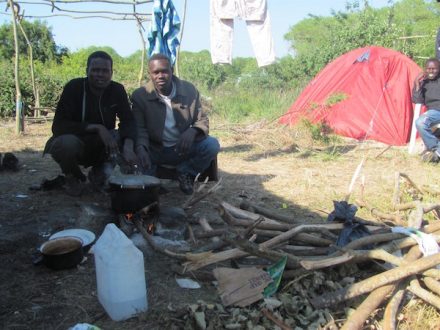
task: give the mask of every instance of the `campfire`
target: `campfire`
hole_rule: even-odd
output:
[[[149,235],[154,235],[156,227],[157,217],[159,211],[158,202],[154,202],[134,213],[119,214],[118,217],[119,227],[127,236],[131,236],[131,235],[136,227],[141,226],[145,231]]]

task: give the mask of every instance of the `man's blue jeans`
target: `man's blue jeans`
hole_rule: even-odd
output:
[[[199,173],[201,173],[208,168],[211,162],[216,156],[220,150],[220,146],[218,140],[208,135],[206,138],[200,141],[195,141],[187,155],[181,155],[175,150],[175,146],[171,147],[165,147],[159,150],[152,149],[148,151],[152,162],[152,168],[146,171],[146,174],[154,174],[157,166],[160,165],[166,165],[175,166],[178,173],[186,173],[195,176]]]
[[[440,151],[440,146],[439,139],[435,136],[431,130],[432,125],[440,122],[440,110],[430,109],[423,114],[417,119],[415,124],[418,131],[428,151],[429,150],[436,151],[436,150]]]

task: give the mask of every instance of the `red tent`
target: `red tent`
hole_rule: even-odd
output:
[[[360,140],[365,139],[371,139],[393,145],[405,145],[409,140],[411,130],[413,111],[413,105],[411,101],[411,91],[414,79],[421,70],[417,64],[404,55],[396,51],[376,46],[370,46],[351,51],[339,57],[326,66],[307,86],[288,111],[280,120],[281,123],[292,125],[302,118],[306,118],[315,123],[324,122],[333,129],[335,133]]]

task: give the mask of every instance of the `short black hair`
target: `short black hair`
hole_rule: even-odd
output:
[[[170,68],[172,68],[173,67],[170,59],[167,55],[160,53],[156,53],[149,58],[148,63],[150,64],[152,61],[157,60],[166,60],[169,64]]]
[[[111,69],[113,69],[113,62],[112,58],[109,54],[104,51],[96,51],[89,55],[89,56],[87,60],[87,71],[88,71],[91,61],[96,58],[100,58],[102,59],[109,60],[111,65]]]
[[[436,58],[428,58],[425,62],[425,66],[429,63],[438,63],[436,64],[440,66],[440,61]]]

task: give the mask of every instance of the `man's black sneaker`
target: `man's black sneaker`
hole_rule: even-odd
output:
[[[189,195],[193,194],[193,191],[194,179],[190,174],[186,173],[182,173],[178,175],[179,186],[181,190],[184,194]]]
[[[421,156],[421,160],[424,162],[434,163],[438,163],[440,159],[440,158],[435,151],[426,150]]]

